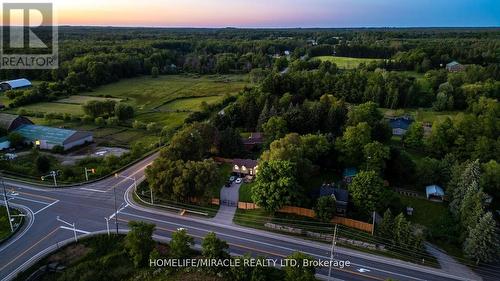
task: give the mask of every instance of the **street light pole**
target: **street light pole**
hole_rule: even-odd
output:
[[[109,237],[110,235],[109,220],[109,218],[107,217],[105,217],[107,229],[107,233]]]
[[[57,187],[56,172],[57,171],[52,171],[51,174],[53,178],[54,182],[54,186]]]
[[[337,227],[337,223],[335,226],[334,235],[332,240],[332,244],[331,251],[329,267],[328,276],[328,281],[332,280],[331,279],[332,264],[333,264],[334,253],[336,241]]]
[[[3,179],[3,175],[1,175],[0,174],[1,178],[3,189],[5,204],[7,213],[10,226],[11,230],[11,232],[14,232],[13,224],[12,223],[12,219],[10,213],[10,209],[7,198],[7,194],[4,181]]]

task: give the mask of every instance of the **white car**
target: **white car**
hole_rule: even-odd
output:
[[[237,184],[241,184],[242,183],[242,179],[241,178],[237,178],[239,179],[236,179],[235,183]]]

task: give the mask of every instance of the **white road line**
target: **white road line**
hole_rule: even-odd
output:
[[[249,242],[253,244],[259,244],[271,247],[278,248],[292,252],[296,252],[296,249],[286,247],[255,240],[218,232],[215,232],[217,235],[222,236],[230,237],[236,239],[243,240]],[[188,226],[176,223],[163,221],[156,219],[128,213],[123,213],[121,214],[148,220],[174,225],[178,227],[183,227],[187,229],[192,229],[205,232],[208,230],[196,227]],[[383,272],[391,275],[392,276],[396,275],[410,279],[422,281],[426,280],[394,272],[362,265],[355,263],[351,263],[351,265],[367,268],[377,271]],[[303,253],[323,259],[327,260],[329,257],[303,251]]]
[[[88,188],[79,188],[82,190],[91,191],[93,192],[106,193],[107,191],[100,190]]]
[[[17,196],[15,197],[10,197],[12,198],[26,201],[42,204],[46,205],[50,205],[51,203],[40,201],[32,199],[25,198],[21,197],[17,197]]]
[[[33,212],[29,207],[15,204],[12,205],[15,207],[17,207],[23,209],[28,213],[27,215],[28,225],[20,234],[15,236],[13,240],[7,241],[5,241],[9,243],[5,245],[4,245],[0,248],[0,252],[1,252],[10,246],[24,236],[27,231],[31,228],[34,223],[35,219],[34,213]]]
[[[58,200],[54,202],[35,212],[34,215],[35,215],[50,207],[55,204],[61,201]]]
[[[125,206],[120,209],[116,212],[111,215],[108,219],[111,219],[115,217],[116,213],[119,213],[129,206],[127,203]]]
[[[69,227],[64,226],[60,226],[61,229],[70,230],[70,231],[74,231],[85,234],[90,234],[91,232],[86,231],[78,229],[74,229]]]

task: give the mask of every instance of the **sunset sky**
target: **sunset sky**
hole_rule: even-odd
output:
[[[494,0],[254,0],[248,1],[236,0],[79,0],[54,0],[60,25],[102,25],[125,26],[197,27],[356,27],[392,26],[396,27],[415,26],[500,26],[500,0]]]

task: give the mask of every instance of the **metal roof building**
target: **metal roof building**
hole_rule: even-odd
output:
[[[10,114],[0,113],[0,129],[2,129],[7,132],[14,130],[23,125],[31,125],[33,124],[29,119],[22,116]]]
[[[0,90],[3,91],[15,89],[19,89],[31,87],[33,85],[32,84],[29,80],[22,78],[20,79],[10,80],[8,81],[0,82]]]
[[[18,128],[15,131],[19,133],[24,137],[26,142],[34,144],[38,146],[42,149],[51,149],[56,146],[60,146],[67,150],[71,149],[71,148],[89,143],[93,141],[93,133],[71,130],[49,127],[34,125],[23,125]]]

